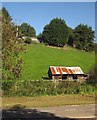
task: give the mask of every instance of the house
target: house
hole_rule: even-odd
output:
[[[36,43],[40,43],[38,39],[35,37],[31,37],[31,40]]]
[[[50,66],[48,72],[49,79],[56,80],[67,80],[65,79],[70,80],[75,80],[73,79],[81,80],[85,80],[87,76],[87,74],[86,76],[80,67],[68,67],[60,66],[62,67],[56,66]]]

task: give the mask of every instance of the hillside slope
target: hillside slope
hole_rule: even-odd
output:
[[[52,47],[48,47],[42,44],[32,44],[34,45],[27,46],[27,52],[23,54],[22,53],[23,60],[24,58],[23,74],[21,78],[23,80],[38,80],[43,78],[41,77],[46,77],[47,75],[48,70],[49,66],[80,66],[85,73],[88,73],[88,71],[94,63],[95,61],[95,57],[94,53],[90,53],[82,51],[80,51],[76,49],[68,47],[61,49],[54,48]]]

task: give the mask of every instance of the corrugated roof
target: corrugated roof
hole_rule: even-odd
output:
[[[81,68],[79,67],[64,67],[54,66],[50,66],[51,71],[53,75],[66,74],[84,74]]]

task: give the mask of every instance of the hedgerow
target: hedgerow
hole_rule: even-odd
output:
[[[95,87],[95,86],[85,83],[83,83],[72,81],[62,81],[58,82],[57,80],[57,82],[51,81],[45,81],[41,80],[37,81],[27,80],[29,81],[3,81],[2,83],[2,87],[3,95],[6,96],[34,96],[49,95],[58,95],[73,94],[78,94],[91,93],[95,93],[95,91],[97,91]]]

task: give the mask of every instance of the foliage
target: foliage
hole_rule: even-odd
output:
[[[12,19],[5,7],[3,7],[2,10],[2,14],[6,22],[7,23],[11,22]]]
[[[74,38],[74,30],[72,28],[68,27],[69,35],[68,42],[67,43],[68,45],[73,46]]]
[[[10,18],[9,14],[5,8],[3,8],[2,11],[2,16],[3,14],[2,19],[2,79],[12,79],[19,78],[21,76],[22,70],[22,62],[23,62],[21,57],[19,57],[19,53],[24,50],[23,44],[21,39],[18,39],[16,35],[17,31],[16,26],[15,27],[11,21],[11,16]]]
[[[2,18],[1,20],[2,16],[2,11],[0,9],[0,52],[2,47],[1,45],[2,43],[1,44],[2,40]],[[1,56],[1,52],[0,54]],[[1,61],[0,63],[1,65]]]
[[[30,44],[32,43],[32,41],[30,37],[26,37],[28,38],[25,38],[25,43]]]
[[[73,41],[73,45],[77,48],[81,50],[89,51],[93,51],[94,49],[94,39],[95,35],[94,37],[94,32],[91,27],[90,27],[86,25],[81,24],[77,26],[74,30],[74,34],[73,38],[74,40]]]
[[[88,93],[96,93],[97,91],[96,85],[92,85],[87,83],[88,84],[84,83],[80,86],[79,90],[81,94]]]
[[[95,51],[97,57],[97,43],[95,43]]]
[[[95,64],[93,65],[92,66],[89,70],[89,74],[88,72],[89,76],[89,79],[91,84],[97,84],[97,73],[96,75],[97,67],[97,62],[96,64],[97,58],[97,43],[95,43]]]
[[[62,47],[67,43],[68,37],[68,28],[64,20],[57,18],[53,19],[50,23],[51,24],[49,24],[44,27],[43,36],[44,43],[46,43],[50,45],[57,46],[61,46]]]
[[[95,65],[97,64],[93,65],[89,71],[89,77],[90,83],[97,84],[97,74],[96,73],[97,69],[97,65]]]
[[[2,85],[3,95],[12,96],[34,96],[49,95],[58,95],[73,94],[78,94],[91,93],[95,93],[93,92],[97,91],[96,89],[95,91],[95,86],[90,85],[86,83],[82,83],[84,84],[78,82],[64,81],[57,82],[49,81],[41,81],[43,80],[37,81],[33,81],[30,80],[26,81],[15,81],[17,82],[13,81],[15,82],[11,81],[3,81]]]
[[[43,41],[43,36],[41,32],[37,37],[41,44]]]
[[[36,36],[36,32],[34,28],[28,24],[26,23],[22,23],[20,27],[19,25],[19,35],[22,36],[35,37]]]

